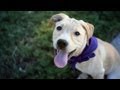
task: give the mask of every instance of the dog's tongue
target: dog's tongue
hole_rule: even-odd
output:
[[[54,59],[54,61],[55,65],[59,68],[62,68],[66,66],[68,61],[68,53],[64,52],[66,51],[60,50],[61,51],[57,52],[57,54]]]

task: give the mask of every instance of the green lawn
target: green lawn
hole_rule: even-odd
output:
[[[67,14],[71,17],[73,17],[77,19],[81,19],[88,22],[92,23],[95,27],[95,31],[94,35],[100,38],[109,42],[120,32],[120,12],[116,11],[98,11],[100,12],[92,11],[34,11],[30,12],[26,11],[1,11],[0,14],[0,23],[1,21],[0,28],[0,76],[1,80],[2,78],[13,79],[13,78],[20,79],[69,79],[67,78],[72,79],[76,78],[79,73],[80,72],[75,72],[71,70],[69,66],[68,66],[63,69],[58,69],[58,68],[54,66],[53,59],[54,58],[52,42],[52,37],[53,27],[49,27],[48,24],[49,18],[54,14],[61,12],[63,12]]]

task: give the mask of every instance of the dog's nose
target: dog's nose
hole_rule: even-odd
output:
[[[57,45],[60,49],[64,49],[68,44],[66,40],[60,39],[57,41]]]

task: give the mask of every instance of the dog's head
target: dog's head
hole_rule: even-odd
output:
[[[82,20],[77,20],[73,18],[71,18],[67,15],[62,13],[54,15],[53,15],[50,20],[54,25],[53,38],[53,45],[54,47],[57,51],[57,55],[55,57],[54,62],[57,67],[62,68],[66,66],[68,61],[72,56],[76,56],[80,54],[83,50],[85,48],[86,44],[89,44],[89,40],[92,36],[93,35],[94,27],[92,24],[85,22]]]

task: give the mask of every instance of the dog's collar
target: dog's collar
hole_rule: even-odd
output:
[[[90,38],[89,41],[89,47],[87,44],[86,46],[82,53],[78,56],[76,58],[75,56],[71,57],[68,63],[72,66],[73,69],[75,69],[75,66],[77,62],[79,63],[90,60],[91,57],[92,59],[95,55],[94,52],[98,46],[98,43],[96,37],[94,37],[94,36]]]

